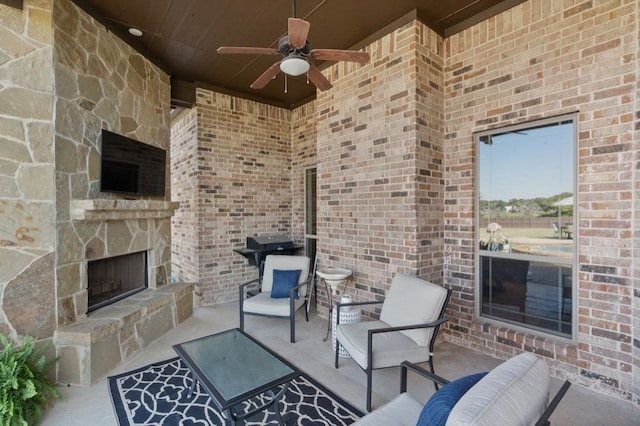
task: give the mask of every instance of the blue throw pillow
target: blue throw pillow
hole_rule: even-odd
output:
[[[273,270],[273,282],[271,292],[271,298],[289,298],[290,290],[298,285],[298,281],[301,270]],[[298,299],[299,295],[297,289],[295,293],[295,298]]]
[[[417,426],[444,426],[453,407],[464,394],[481,379],[488,373],[484,372],[463,377],[452,382],[446,385],[432,395],[424,407],[418,420]]]

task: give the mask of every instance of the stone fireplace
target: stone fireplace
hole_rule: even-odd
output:
[[[102,259],[89,261],[87,265],[88,307],[88,313],[123,299],[147,288],[147,251],[141,251]]]
[[[189,317],[193,308],[193,283],[170,283],[170,218],[179,204],[170,201],[93,199],[89,200],[71,200],[71,212],[70,235],[61,235],[66,247],[58,268],[59,291],[58,295],[59,323],[64,323],[53,335],[59,358],[57,365],[59,383],[90,385],[148,344]],[[116,277],[109,275],[114,267],[102,268],[108,262],[114,262],[121,273],[135,262],[134,271]],[[133,280],[139,288],[128,288],[122,283],[124,278]],[[90,301],[92,294],[106,296],[95,304]],[[91,280],[97,276],[99,280],[94,291]]]
[[[1,102],[0,137],[0,264],[0,332],[16,341],[31,335],[46,349],[47,358],[60,357],[55,367],[59,383],[90,384],[169,329],[188,317],[192,311],[192,284],[171,283],[171,217],[178,205],[171,201],[170,181],[166,180],[164,196],[135,196],[133,200],[100,191],[101,163],[101,131],[105,129],[169,151],[171,99],[170,76],[69,0],[27,0],[20,9],[1,5],[3,38],[12,48],[3,50],[2,69],[2,88],[8,102]],[[147,289],[89,313],[88,262],[135,252],[147,252]]]

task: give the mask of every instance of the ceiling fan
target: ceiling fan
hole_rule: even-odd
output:
[[[280,71],[289,76],[297,76],[307,73],[308,79],[321,91],[330,89],[332,85],[315,65],[309,62],[309,58],[331,61],[348,61],[362,63],[368,63],[370,58],[368,53],[360,51],[329,49],[311,49],[310,44],[307,38],[311,23],[302,19],[291,17],[288,21],[288,34],[279,40],[277,48],[250,47],[218,47],[217,52],[221,54],[245,54],[276,55],[280,54],[283,58],[270,67],[249,86],[254,89],[260,89],[277,76]],[[293,11],[295,17],[295,0],[294,0]]]

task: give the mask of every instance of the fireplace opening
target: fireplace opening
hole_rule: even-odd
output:
[[[88,313],[123,299],[147,288],[147,252],[143,251],[88,262],[87,270],[88,282]]]

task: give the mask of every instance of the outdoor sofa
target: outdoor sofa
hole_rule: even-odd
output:
[[[447,425],[548,425],[550,416],[570,385],[567,380],[550,403],[549,400],[550,377],[548,368],[543,360],[530,353],[523,353],[504,362],[488,373],[479,373],[450,382],[412,363],[404,362],[401,367],[401,394],[391,401],[360,419],[352,426],[356,426]],[[446,385],[434,394],[425,405],[419,402],[406,392],[407,370],[411,370],[441,385]]]

